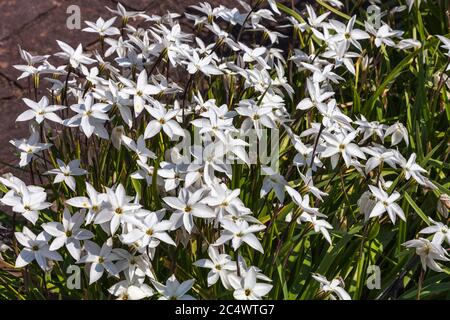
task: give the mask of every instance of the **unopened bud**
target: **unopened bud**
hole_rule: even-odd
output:
[[[450,196],[446,194],[441,194],[441,195],[438,202],[437,207],[438,212],[444,216],[446,218],[448,218],[448,215],[450,207]]]
[[[124,130],[123,126],[118,126],[112,129],[111,140],[113,146],[118,150],[120,149],[122,138],[123,132],[124,134]]]

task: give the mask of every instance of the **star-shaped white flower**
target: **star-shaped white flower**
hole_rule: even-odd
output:
[[[66,208],[63,213],[63,217],[62,222],[49,222],[42,225],[43,229],[49,234],[55,238],[52,242],[49,248],[51,251],[55,251],[59,249],[64,245],[75,260],[79,260],[81,255],[81,249],[82,249],[80,241],[90,239],[94,237],[93,233],[85,229],[80,228],[84,221],[84,214],[77,212],[72,217]]]
[[[49,102],[47,97],[43,96],[39,102],[36,102],[26,98],[23,98],[23,100],[30,109],[25,111],[19,115],[16,121],[28,121],[34,118],[36,122],[40,124],[46,119],[58,123],[62,122],[61,118],[54,112],[57,111],[62,110],[66,108],[65,106],[52,105],[48,105]]]
[[[76,182],[74,176],[79,176],[84,175],[88,172],[80,167],[80,160],[78,159],[73,160],[66,164],[61,160],[57,159],[58,168],[52,169],[46,172],[45,174],[50,174],[55,176],[53,183],[56,184],[62,182],[64,182],[72,191],[76,191]]]

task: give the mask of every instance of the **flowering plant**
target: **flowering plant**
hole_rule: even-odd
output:
[[[83,31],[98,34],[98,46],[92,53],[58,40],[60,51],[51,56],[35,56],[20,48],[25,64],[15,66],[32,85],[34,95],[23,99],[25,109],[16,120],[29,122],[30,136],[11,141],[20,155],[19,167],[30,176],[18,177],[9,174],[0,178],[3,229],[0,240],[0,294],[3,298],[166,299],[303,299],[424,298],[448,294],[450,234],[446,225],[450,208],[448,170],[450,105],[448,80],[450,41],[443,11],[436,4],[408,1],[408,6],[373,5],[367,11],[361,7],[350,10],[336,0],[290,7],[279,2],[258,0],[251,5],[241,1],[241,8],[213,7],[206,2],[192,7],[185,15],[195,28],[191,34],[182,30],[178,14],[155,15],[128,11],[119,3],[112,18],[89,22]],[[382,279],[369,284],[374,265]]]

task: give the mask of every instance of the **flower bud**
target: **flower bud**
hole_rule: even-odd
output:
[[[122,126],[118,126],[112,129],[111,140],[113,146],[118,150],[120,149],[122,138],[122,136],[124,132],[124,127]]]
[[[437,207],[438,212],[444,216],[446,218],[448,218],[448,214],[450,207],[450,196],[446,194],[441,194],[441,195],[438,202]]]

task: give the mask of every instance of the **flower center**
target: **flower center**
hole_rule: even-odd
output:
[[[104,257],[100,256],[98,259],[98,263],[100,263],[100,264],[104,262],[105,261]]]
[[[121,214],[123,213],[122,207],[121,209],[120,207],[115,209],[115,213],[120,215]]]
[[[251,294],[251,290],[249,289],[245,289],[245,295],[248,296]]]
[[[190,211],[191,213],[192,209],[190,206],[186,206],[185,208],[185,212],[189,213]]]
[[[66,231],[66,235],[67,237],[71,237],[72,236],[72,232],[73,231],[70,230]]]
[[[33,245],[32,248],[33,251],[38,251],[39,249],[40,248],[36,245]]]
[[[152,236],[154,232],[152,229],[148,229],[146,232],[147,235]]]

